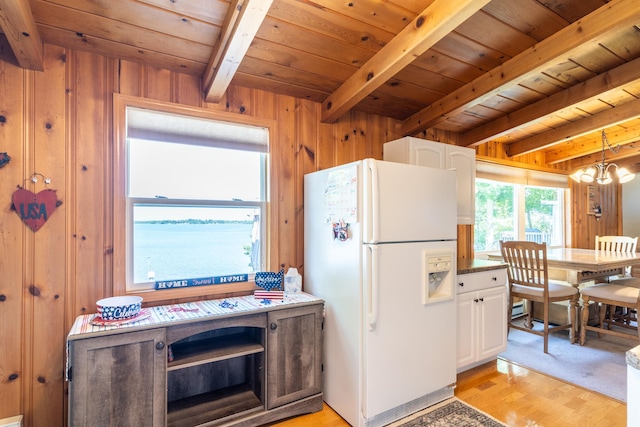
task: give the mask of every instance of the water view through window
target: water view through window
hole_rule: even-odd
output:
[[[164,221],[137,222],[134,226],[134,267],[134,281],[137,283],[156,280],[161,281],[180,279],[209,277],[213,272],[217,275],[248,274],[253,272],[253,263],[259,254],[252,251],[259,251],[259,246],[256,241],[252,241],[253,221],[246,220],[242,222],[186,221],[182,222]]]
[[[132,263],[130,273],[134,283],[149,287],[155,282],[228,276],[249,275],[261,269],[262,262],[261,235],[264,231],[261,222],[264,205],[264,152],[240,150],[211,146],[138,139],[129,139],[129,201],[132,214],[130,239]]]
[[[134,282],[138,283],[242,274],[250,274],[259,269],[261,256],[260,233],[260,210],[251,208],[226,208],[191,206],[169,206],[140,204],[134,206],[134,230],[133,234],[134,260]]]

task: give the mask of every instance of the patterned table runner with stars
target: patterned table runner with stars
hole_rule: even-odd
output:
[[[306,293],[297,293],[284,296],[283,300],[259,299],[252,296],[235,297],[222,299],[201,301],[144,308],[138,317],[122,322],[94,322],[98,314],[81,315],[77,317],[68,335],[68,339],[84,338],[78,335],[90,334],[135,327],[146,327],[163,326],[167,323],[185,320],[204,320],[226,315],[240,313],[257,312],[271,308],[296,304],[320,301],[321,299]]]

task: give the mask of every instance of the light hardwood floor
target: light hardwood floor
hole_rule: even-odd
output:
[[[622,427],[626,426],[626,404],[579,387],[563,382],[499,359],[459,374],[455,394],[461,400],[491,415],[512,427],[567,427],[576,426]],[[304,426],[325,427],[341,427],[349,425],[325,404],[323,411],[274,424],[279,427],[300,427]]]

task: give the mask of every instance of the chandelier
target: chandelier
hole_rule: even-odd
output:
[[[629,172],[629,170],[623,167],[619,167],[614,163],[605,163],[605,143],[611,152],[615,154],[619,151],[620,147],[618,146],[615,148],[610,145],[604,130],[602,130],[602,161],[590,167],[585,170],[581,168],[569,176],[575,181],[580,183],[580,181],[590,183],[595,181],[599,184],[608,184],[613,181],[611,175],[610,169],[615,168],[619,183],[625,183],[634,179],[635,174]]]

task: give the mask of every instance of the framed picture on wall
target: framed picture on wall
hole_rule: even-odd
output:
[[[599,216],[601,212],[599,204],[596,198],[596,187],[591,185],[587,186],[587,211],[588,215],[594,215]]]

